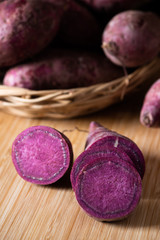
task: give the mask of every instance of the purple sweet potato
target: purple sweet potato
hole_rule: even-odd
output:
[[[95,122],[91,122],[89,135],[87,139],[85,151],[81,153],[74,163],[72,169],[70,177],[72,186],[76,196],[76,198],[82,209],[92,217],[104,221],[112,221],[121,219],[127,217],[136,207],[140,200],[142,188],[142,179],[144,172],[144,160],[141,152],[134,142],[127,138],[117,133],[107,129]]]
[[[102,155],[104,156],[112,153],[112,158],[114,158],[114,156],[121,156],[121,159],[123,159],[123,161],[127,162],[131,165],[133,165],[133,163],[129,156],[121,149],[114,146],[110,145],[106,143],[105,146],[104,146],[100,148],[99,146],[86,150],[80,154],[76,160],[74,161],[71,172],[70,177],[73,190],[75,191],[76,187],[77,178],[79,174],[85,165],[90,163],[91,162],[95,159],[100,157]]]
[[[84,211],[90,215],[90,216],[103,221],[112,221],[121,219],[127,217],[135,208],[139,202],[141,195],[142,188],[141,179],[139,174],[135,168],[127,162],[122,160],[124,155],[118,154],[112,149],[108,149],[106,153],[100,152],[95,157],[94,154],[88,155],[89,161],[92,159],[92,161],[85,165],[82,169],[77,177],[76,185],[75,190],[75,194],[78,202]],[[85,151],[88,153],[90,151]]]
[[[143,155],[141,151],[137,145],[130,139],[125,136],[122,135],[103,127],[103,126],[96,122],[92,121],[90,124],[89,134],[86,143],[86,150],[89,149],[94,149],[95,147],[104,148],[106,145],[106,147],[109,145],[114,146],[117,148],[119,148],[125,151],[132,161],[135,167],[139,173],[141,177],[142,178],[143,178],[145,171],[145,163]]]
[[[14,141],[12,147],[12,160],[15,167],[19,175],[25,180],[35,184],[46,185],[51,184],[55,182],[61,178],[66,172],[69,167],[71,161],[73,156],[71,144],[68,138],[57,130],[50,127],[44,126],[34,126],[25,130],[18,135]]]
[[[59,5],[45,1],[31,0],[8,0],[0,3],[0,59],[0,67],[7,66],[11,66],[29,58],[40,52],[43,49],[51,42],[56,35],[59,27],[59,25],[65,4],[63,7],[59,7]]]
[[[144,125],[148,127],[159,127],[160,125],[160,78],[153,83],[147,92],[145,96],[144,100],[140,113],[140,122]]]
[[[109,22],[106,26],[103,32],[102,41],[102,47],[107,57],[114,63],[118,65],[129,67],[137,67],[145,64],[152,60],[159,53],[160,49],[160,18],[155,14],[151,12],[146,12],[134,10],[129,10],[120,13],[114,16]]]
[[[96,52],[90,52],[74,50],[64,50],[53,50],[48,56],[47,54],[41,58],[35,60],[35,61],[14,67],[14,68],[9,69],[4,78],[3,84],[9,86],[13,86],[22,87],[30,89],[40,90],[49,89],[64,89],[76,87],[82,87],[92,85],[98,83],[107,82],[117,78],[123,76],[123,72],[121,68],[116,66],[109,61],[103,54]]]
[[[58,37],[59,41],[66,45],[66,44],[70,46],[87,47],[99,47],[101,43],[101,35],[102,33],[100,25],[97,20],[95,16],[86,8],[78,3],[71,0],[68,5],[68,9],[64,12],[60,26]]]
[[[76,180],[79,173],[82,169],[88,162],[88,160],[90,161],[88,157],[89,155],[94,156],[92,157],[96,156],[101,152],[106,152],[111,148],[113,148],[113,151],[118,154],[120,152],[121,156],[123,156],[123,160],[127,162],[131,165],[137,170],[141,177],[142,178],[143,178],[145,170],[145,163],[144,158],[142,153],[136,144],[130,139],[115,132],[105,128],[99,124],[93,121],[90,124],[89,134],[87,138],[85,150],[74,162],[71,173],[71,181],[73,190],[75,190]]]

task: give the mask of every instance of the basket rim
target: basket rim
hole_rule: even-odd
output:
[[[136,89],[136,87],[154,77],[157,73],[160,77],[160,57],[158,56],[150,62],[142,67],[138,68],[134,71],[126,76],[121,77],[116,79],[109,82],[96,84],[86,87],[66,89],[36,90],[32,90],[21,88],[15,87],[11,87],[0,85],[0,109],[13,114],[21,116],[27,116],[32,118],[41,117],[65,118],[83,115],[100,110],[118,101],[123,100],[124,96],[128,93]]]

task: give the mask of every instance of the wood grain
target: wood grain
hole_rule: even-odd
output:
[[[160,138],[160,129],[150,129],[142,126],[139,122],[140,99],[136,100],[126,99],[126,100],[100,112],[84,117],[66,120],[40,119],[30,119],[17,117],[0,112],[0,240],[18,240],[22,239],[47,240],[86,240],[130,240],[128,239],[137,240],[160,240]],[[11,152],[12,142],[19,133],[26,128],[35,125],[46,125],[56,128],[61,131],[74,129],[75,126],[81,129],[88,130],[89,123],[93,120],[98,121],[103,125],[128,137],[135,141],[142,151],[144,155],[146,163],[146,170],[143,182],[143,191],[141,200],[138,206],[132,214],[127,219],[117,222],[108,223],[104,222],[100,222],[88,216],[79,206],[72,191],[69,179],[69,174],[56,183],[50,186],[40,186],[26,182],[17,174],[11,160]],[[70,139],[73,145],[74,155],[74,159],[83,151],[87,133],[76,130],[64,132]]]

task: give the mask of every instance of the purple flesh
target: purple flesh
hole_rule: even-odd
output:
[[[142,153],[138,147],[132,140],[113,131],[107,129],[100,125],[100,124],[93,121],[93,122],[90,123],[90,129],[86,144],[86,149],[93,149],[93,151],[95,147],[104,148],[105,144],[107,146],[109,145],[114,146],[121,149],[125,151],[130,158],[132,160],[135,167],[139,173],[141,177],[142,178],[143,178],[145,170],[145,163],[144,158]]]
[[[69,140],[65,136],[55,129],[45,126],[34,126],[25,130],[18,135],[14,141],[12,147],[12,160],[15,167],[19,175],[25,180],[34,183],[42,185],[47,185],[55,182],[63,176],[69,167],[72,156],[72,148]]]
[[[94,161],[84,166],[77,178],[75,194],[78,202],[84,211],[88,213],[90,216],[100,220],[109,221],[118,220],[127,217],[135,208],[139,202],[142,188],[140,176],[134,167],[120,159],[121,158],[112,155],[108,155],[100,156],[94,159]]]
[[[123,159],[123,161],[127,162],[132,165],[133,165],[133,163],[131,159],[129,157],[123,150],[110,145],[106,145],[100,148],[98,146],[94,148],[86,150],[79,155],[79,156],[74,162],[71,173],[70,177],[73,190],[75,191],[76,184],[77,178],[79,174],[85,165],[87,165],[95,159],[99,158],[102,156],[108,156],[112,159],[113,158],[118,158]]]

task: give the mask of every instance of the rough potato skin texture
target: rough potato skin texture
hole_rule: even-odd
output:
[[[62,12],[63,8],[58,7],[53,4],[46,1],[30,0],[8,0],[0,3],[0,51],[0,67],[7,66],[11,66],[29,58],[40,52],[43,49],[50,43],[57,33]]]
[[[118,65],[129,67],[137,67],[145,64],[152,60],[159,53],[160,49],[160,18],[155,14],[151,12],[146,12],[134,10],[128,10],[130,11],[125,11],[118,14],[113,17],[106,26],[103,32],[102,41],[102,47],[107,57],[114,63]]]
[[[3,84],[9,86],[14,86],[37,90],[52,89],[64,89],[78,87],[87,86],[103,82],[107,82],[117,78],[123,76],[123,72],[121,68],[118,67],[113,64],[102,54],[95,52],[95,53],[83,51],[73,50],[64,50],[58,49],[54,50],[52,49],[49,54],[47,53],[38,59],[30,63],[23,64],[10,69],[7,72],[4,78]]]
[[[144,100],[140,113],[140,121],[144,126],[151,127],[160,127],[160,78],[153,83],[147,92],[145,96]]]
[[[29,182],[42,185],[46,185],[51,184],[57,181],[65,174],[68,169],[73,157],[72,147],[70,141],[66,136],[55,129],[47,126],[43,126],[33,126],[22,131],[15,139],[12,145],[12,160],[18,174],[25,180]]]
[[[96,122],[92,121],[89,128],[89,132],[86,143],[86,150],[89,149],[94,149],[95,147],[99,147],[99,149],[103,148],[106,146],[107,149],[108,145],[114,146],[121,149],[126,152],[132,161],[134,166],[137,170],[142,178],[143,178],[145,171],[145,161],[142,153],[138,146],[130,139],[118,133],[105,128],[100,124]]]
[[[70,1],[68,5],[68,8],[63,15],[59,30],[58,37],[59,41],[66,45],[72,46],[83,47],[99,47],[101,43],[101,28],[96,18],[92,13],[92,12],[77,2],[71,1]]]

